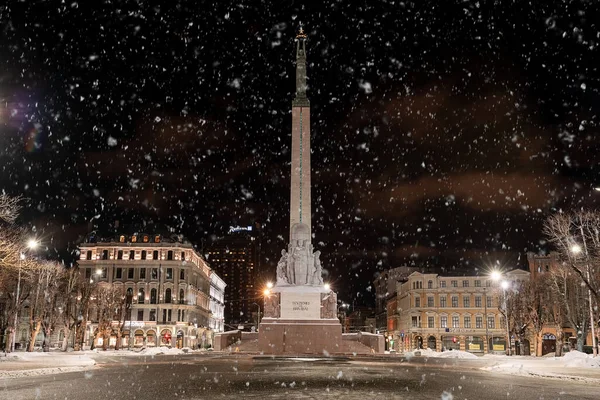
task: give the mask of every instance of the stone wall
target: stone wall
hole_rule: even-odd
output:
[[[357,333],[351,333],[343,334],[343,340],[350,340],[357,341],[370,348],[371,348],[374,353],[378,353],[383,354],[385,350],[385,339],[383,335],[374,334],[365,332],[361,332]]]
[[[230,346],[242,340],[242,332],[238,330],[234,330],[236,331],[231,331],[215,334],[214,339],[214,350],[221,351],[226,350]]]

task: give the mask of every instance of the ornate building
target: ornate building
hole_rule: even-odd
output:
[[[483,355],[487,350],[505,353],[507,344],[507,334],[505,321],[499,308],[502,292],[497,283],[483,276],[440,276],[436,274],[424,274],[414,271],[405,283],[398,283],[397,297],[393,299],[396,304],[396,313],[389,315],[388,327],[395,329],[388,332],[388,339],[397,344],[393,349],[403,351],[418,348],[428,348],[439,351],[444,350],[457,349]],[[529,273],[521,270],[515,270],[505,273],[503,279],[511,281],[529,280]]]
[[[111,238],[101,238],[91,235],[80,246],[79,270],[84,277],[92,282],[122,289],[123,297],[129,303],[122,321],[113,321],[114,326],[122,326],[124,331],[121,346],[126,347],[156,346],[160,345],[193,348],[210,345],[215,328],[222,329],[222,315],[224,283],[211,269],[202,257],[193,249],[192,245],[180,236],[165,237],[158,234],[139,233],[131,235],[121,235]],[[101,346],[103,338],[94,337],[98,326],[97,306],[90,309],[85,344]],[[117,336],[110,337],[110,346],[116,345]]]

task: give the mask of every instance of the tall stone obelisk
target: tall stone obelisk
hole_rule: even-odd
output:
[[[320,251],[315,251],[311,243],[311,176],[310,153],[310,105],[306,93],[306,36],[301,28],[296,38],[296,93],[292,103],[292,140],[290,206],[290,239],[287,250],[283,250],[277,266],[277,284],[264,297],[264,317],[260,323],[258,336],[259,348],[264,354],[284,354],[288,353],[307,354],[340,353],[342,346],[342,328],[337,316],[337,294],[323,283],[320,259]]]
[[[292,103],[292,141],[290,215],[290,241],[292,237],[292,227],[299,222],[308,226],[309,244],[312,235],[311,228],[311,188],[310,135],[310,105],[307,95],[306,46],[306,35],[301,28],[296,37],[296,93]]]

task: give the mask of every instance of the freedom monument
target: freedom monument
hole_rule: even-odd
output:
[[[260,351],[266,354],[323,354],[343,352],[342,345],[342,328],[337,316],[337,296],[323,281],[319,251],[313,251],[311,225],[310,103],[307,97],[306,70],[306,36],[301,28],[296,37],[296,93],[292,105],[292,132],[290,218],[290,240],[287,250],[282,250],[280,259],[277,266],[277,283],[265,297],[264,316],[259,327],[258,343]]]

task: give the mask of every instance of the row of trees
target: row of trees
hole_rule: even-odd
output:
[[[20,342],[19,332],[15,330],[17,317],[20,322],[27,320],[28,324],[27,351],[33,351],[39,334],[43,335],[43,348],[48,349],[51,336],[59,330],[63,332],[61,347],[66,351],[70,343],[74,343],[74,349],[79,350],[83,344],[88,319],[92,318],[99,323],[98,336],[104,337],[104,348],[108,344],[111,334],[116,332],[119,337],[131,302],[131,294],[127,297],[121,288],[99,285],[92,279],[85,279],[76,267],[68,268],[57,262],[44,260],[27,253],[27,243],[30,239],[26,231],[15,225],[22,199],[0,195],[0,220],[2,224],[0,228],[0,328],[5,352],[11,352],[13,343]],[[114,320],[121,321],[118,327],[111,326]]]
[[[548,218],[544,226],[544,233],[553,245],[555,250],[552,254],[554,259],[548,266],[548,271],[545,267],[540,271],[535,271],[535,278],[508,288],[502,308],[508,318],[510,334],[514,336],[522,346],[527,337],[534,336],[536,352],[542,339],[544,326],[552,325],[556,327],[556,355],[562,355],[562,343],[565,341],[563,327],[570,327],[575,331],[577,350],[583,351],[585,339],[590,331],[597,336],[599,319],[598,306],[600,299],[600,272],[598,267],[600,260],[600,212],[579,211],[571,213],[558,213]],[[592,351],[597,354],[597,342]],[[525,351],[521,348],[521,355]]]

